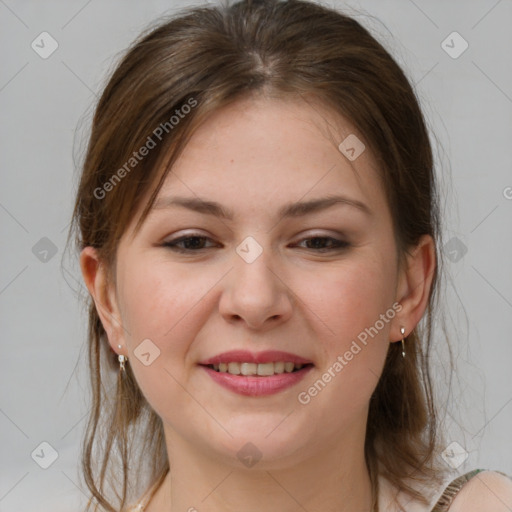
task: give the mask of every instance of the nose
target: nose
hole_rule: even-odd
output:
[[[293,294],[290,288],[286,283],[284,272],[272,254],[270,248],[264,248],[260,255],[253,261],[245,259],[235,252],[233,259],[233,268],[224,281],[224,287],[219,306],[220,313],[228,323],[244,323],[250,330],[264,330],[276,327],[280,324],[285,322],[292,316]]]

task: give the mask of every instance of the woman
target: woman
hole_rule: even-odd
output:
[[[512,508],[512,482],[501,472],[475,469],[450,483],[444,440],[440,437],[429,371],[431,329],[441,268],[439,211],[431,147],[421,110],[408,80],[388,52],[356,21],[336,11],[305,1],[243,1],[230,6],[194,8],[154,29],[133,44],[113,74],[97,106],[74,213],[82,274],[90,294],[89,349],[94,402],[84,445],[83,470],[92,497],[87,510],[204,511],[433,511],[502,511]]]

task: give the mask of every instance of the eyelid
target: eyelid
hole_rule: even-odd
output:
[[[346,236],[339,234],[332,235],[324,233],[305,233],[298,238],[293,244],[295,246],[312,239],[323,239],[334,245],[334,247],[322,248],[307,248],[302,247],[303,249],[321,254],[337,252],[341,252],[354,245],[346,239]],[[206,247],[202,247],[194,249],[179,248],[178,244],[192,238],[204,239],[206,243],[210,242],[214,242],[214,239],[197,231],[189,233],[185,233],[168,240],[164,241],[161,245],[170,249],[175,252],[185,254],[201,253],[207,249],[215,248],[215,246]]]
[[[170,239],[165,239],[160,245],[171,247],[171,244],[175,244],[179,243],[185,239],[192,238],[198,238],[207,240],[209,242],[214,242],[213,238],[205,234],[198,232],[194,232],[190,233],[185,233]],[[184,249],[185,252],[189,250]],[[198,252],[198,250],[195,251]]]
[[[341,232],[330,232],[332,233],[324,232],[315,232],[311,233],[307,232],[301,234],[294,238],[300,241],[306,238],[335,238],[340,237],[344,239],[348,238],[347,235]],[[183,238],[192,237],[203,237],[208,239],[213,240],[211,236],[200,231],[200,230],[194,231],[181,233],[173,238],[169,239],[166,239],[161,243],[174,242]]]

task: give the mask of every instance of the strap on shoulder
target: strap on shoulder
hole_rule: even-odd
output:
[[[485,469],[475,469],[456,478],[451,482],[450,482],[437,502],[431,512],[447,512],[456,495],[461,489],[472,477],[481,472],[485,471]]]

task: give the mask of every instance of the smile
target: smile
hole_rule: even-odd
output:
[[[298,364],[282,362],[257,364],[253,363],[234,363],[222,363],[222,371],[220,370],[221,364],[201,365],[198,367],[203,369],[215,383],[235,394],[253,397],[262,397],[278,393],[296,385],[313,369],[314,364]],[[230,366],[233,371],[237,371],[237,365],[241,373],[229,373]],[[275,372],[280,370],[283,369],[282,373]],[[216,365],[220,368],[215,369]]]
[[[290,373],[295,372],[303,368],[304,364],[296,364],[292,362],[284,362],[279,362],[257,363],[245,362],[233,362],[207,365],[212,369],[220,373],[228,373],[232,375],[255,376],[259,376],[263,377],[270,376],[277,374]]]
[[[271,350],[256,353],[245,350],[231,350],[203,360],[199,362],[199,367],[206,371],[212,380],[222,387],[240,395],[256,397],[257,396],[264,396],[277,393],[295,385],[305,377],[314,366],[312,360],[287,352]]]

